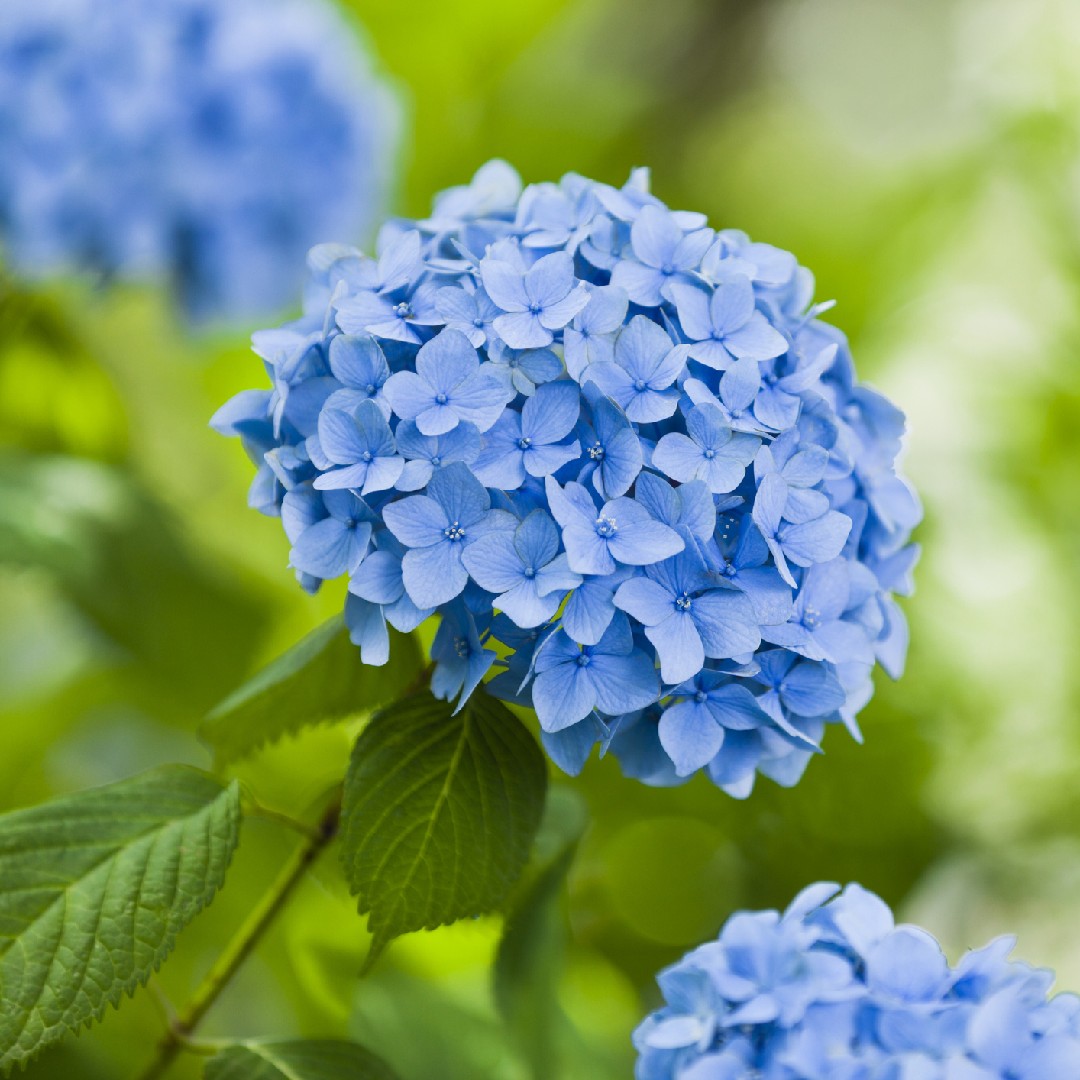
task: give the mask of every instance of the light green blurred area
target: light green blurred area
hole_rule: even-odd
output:
[[[1070,0],[941,0],[937,3],[845,0],[539,0],[380,4],[353,0],[376,51],[403,93],[411,122],[396,212],[423,213],[434,190],[466,180],[487,157],[505,156],[532,182],[574,170],[618,184],[634,165],[648,165],[664,201],[795,251],[838,305],[832,317],[850,334],[860,372],[908,411],[911,430],[906,468],[926,503],[908,674],[895,686],[883,678],[862,719],[864,747],[834,730],[799,788],[785,792],[766,782],[743,804],[699,780],[678,791],[654,791],[622,779],[614,761],[592,762],[577,782],[593,818],[571,876],[560,1078],[630,1076],[629,1031],[655,999],[651,976],[742,906],[780,906],[812,879],[860,880],[939,935],[952,956],[1003,932],[1016,933],[1023,958],[1058,968],[1061,987],[1080,989],[1080,928],[1073,912],[1080,878],[1080,138],[1080,8]],[[340,607],[340,589],[309,599],[294,586],[279,525],[245,508],[249,463],[205,425],[215,406],[262,375],[242,333],[187,337],[158,295],[96,292],[70,284],[0,312],[0,807],[19,806],[170,760],[210,761],[192,734],[201,715],[249,672]],[[398,941],[368,979],[357,979],[367,940],[331,855],[205,1023],[206,1036],[353,1033],[390,1058],[406,1080],[527,1080],[528,1074],[492,1007],[488,970],[501,927],[496,917]],[[272,823],[250,824],[224,894],[187,932],[157,982],[174,1002],[183,999],[294,842]],[[28,1076],[96,1079],[130,1076],[161,1030],[153,995],[144,991],[105,1023],[39,1061]],[[264,802],[302,814],[344,768],[349,732],[329,727],[268,751],[238,771]],[[197,1077],[200,1062],[187,1058],[174,1076]]]

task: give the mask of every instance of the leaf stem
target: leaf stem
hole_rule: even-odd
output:
[[[435,660],[431,660],[417,675],[415,679],[406,687],[401,696],[402,700],[403,699],[429,686],[436,664]]]
[[[159,1043],[154,1059],[139,1075],[139,1080],[156,1080],[163,1075],[181,1051],[192,1046],[191,1037],[200,1022],[283,909],[306,872],[337,833],[341,808],[341,793],[339,789],[324,813],[317,828],[294,853],[203,979],[189,1000],[171,1021],[165,1034]]]
[[[262,805],[252,798],[248,798],[246,810],[249,816],[256,817],[276,823],[297,833],[308,839],[316,839],[321,835],[320,826],[307,823],[283,813]]]

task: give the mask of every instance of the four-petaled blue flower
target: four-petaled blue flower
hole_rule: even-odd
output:
[[[435,473],[424,495],[411,496],[384,507],[383,516],[387,526],[397,539],[409,549],[403,558],[403,581],[411,599],[419,607],[435,608],[452,600],[464,590],[469,578],[462,559],[465,547],[496,529],[513,529],[514,519],[503,511],[491,510],[488,492],[463,463],[454,463]]]
[[[405,460],[396,454],[394,437],[381,410],[372,400],[365,400],[350,411],[326,408],[320,413],[318,423],[318,446],[329,468],[314,481],[315,489],[359,489],[362,495],[393,488],[402,473]]]
[[[653,465],[673,479],[683,483],[693,480],[703,480],[714,495],[734,491],[742,480],[746,468],[753,460],[761,440],[742,432],[735,432],[725,421],[719,409],[708,404],[691,408],[686,417],[687,433],[671,432],[661,437],[653,454]]]
[[[564,356],[567,372],[575,381],[582,382],[585,370],[590,364],[613,360],[616,332],[624,325],[630,301],[625,291],[615,286],[591,286],[589,290],[589,302],[564,331]]]
[[[735,683],[729,675],[717,670],[705,670],[671,690],[672,703],[664,710],[658,725],[658,735],[679,776],[687,776],[708,765],[720,750],[728,731],[752,731],[768,726],[768,716],[748,689]]]
[[[517,208],[515,227],[520,231],[522,246],[537,249],[563,249],[572,254],[586,237],[598,208],[597,199],[590,181],[575,174],[567,174],[558,186],[544,183],[532,185],[522,197]]]
[[[557,355],[549,348],[519,350],[503,348],[492,355],[492,368],[505,378],[512,392],[530,396],[535,390],[537,385],[559,379],[563,372],[562,363]]]
[[[687,346],[675,345],[664,330],[646,316],[635,316],[617,337],[614,347],[614,361],[597,361],[589,366],[583,377],[596,383],[606,395],[616,402],[629,420],[641,423],[650,423],[666,419],[676,411],[679,395],[674,383],[686,366]]]
[[[577,440],[567,439],[577,422],[580,409],[580,394],[572,383],[558,382],[541,385],[524,403],[519,413],[508,409],[488,431],[484,448],[473,467],[478,478],[489,487],[510,490],[521,487],[527,476],[543,478],[550,475],[579,456],[580,446]]]
[[[661,677],[665,683],[680,683],[695,676],[704,666],[705,658],[726,659],[751,655],[761,642],[758,623],[751,603],[745,595],[719,578],[710,579],[700,559],[694,554],[685,551],[672,558],[645,567],[644,575],[631,578],[620,586],[614,597],[614,604],[642,624],[645,635],[655,646],[660,662]]]
[[[413,420],[402,420],[398,425],[396,433],[397,450],[406,460],[395,486],[401,491],[411,492],[423,489],[430,481],[435,471],[456,461],[471,465],[479,456],[481,449],[481,436],[474,424],[462,422],[448,432],[438,435],[423,435]]]
[[[386,358],[377,341],[366,335],[343,335],[333,338],[329,348],[329,363],[332,375],[343,387],[326,398],[324,408],[348,411],[363,401],[370,400],[377,404],[388,422],[392,417],[391,408],[382,391],[391,373]]]
[[[801,394],[812,387],[823,372],[831,366],[836,356],[838,346],[834,344],[820,349],[812,361],[804,361],[795,356],[791,365],[785,365],[782,359],[773,362],[762,380],[762,385],[754,400],[754,413],[757,419],[768,428],[780,431],[790,430],[797,421],[801,404]]]
[[[694,286],[678,284],[672,285],[672,296],[681,326],[691,343],[689,350],[692,358],[715,369],[726,369],[737,359],[766,360],[780,355],[788,349],[788,342],[755,307],[754,290],[748,278],[739,275],[720,282],[712,292]]]
[[[827,508],[828,502],[814,517],[785,520],[785,514],[789,512],[788,485],[778,473],[771,473],[765,477],[759,487],[752,514],[754,524],[758,527],[775,560],[776,566],[782,577],[793,587],[797,585],[788,562],[804,567],[833,559],[840,553],[851,529],[851,519],[844,514]]]
[[[712,230],[702,228],[685,232],[673,214],[658,206],[646,205],[637,214],[630,231],[630,248],[633,256],[617,263],[612,273],[611,283],[624,289],[635,304],[653,308],[673,299],[673,289],[679,284],[693,280],[694,272],[713,239]]]
[[[685,542],[689,538],[691,547],[703,557],[709,549],[708,544],[716,528],[716,505],[707,487],[698,480],[675,486],[654,473],[643,473],[636,485],[636,499],[659,521],[680,533]]]
[[[694,403],[711,405],[717,409],[726,423],[735,430],[760,435],[767,434],[766,429],[754,414],[754,406],[761,387],[760,364],[751,358],[743,358],[733,362],[720,376],[716,394],[710,387],[708,382],[701,378],[691,377],[684,381],[683,388],[687,395]]]
[[[780,724],[787,725],[786,717],[824,717],[838,709],[846,699],[835,670],[828,665],[809,662],[784,649],[770,649],[759,654],[757,658],[759,671],[753,678],[764,686],[764,692],[758,695],[759,705]]]
[[[589,295],[583,284],[575,279],[572,259],[564,252],[556,252],[539,259],[533,266],[523,271],[511,264],[494,258],[485,258],[479,266],[484,286],[491,299],[506,313],[496,317],[493,324],[500,337],[512,348],[526,349],[546,346],[554,340],[553,331],[563,328],[589,302]]]
[[[499,417],[510,395],[491,365],[482,365],[475,350],[460,332],[447,329],[426,343],[416,355],[416,371],[400,371],[388,378],[384,391],[393,411],[403,419],[414,420],[421,434],[435,436],[452,430],[461,422],[471,422],[482,432],[491,427]]]
[[[293,544],[290,556],[290,565],[303,572],[319,579],[332,578],[351,573],[359,566],[368,549],[376,517],[362,499],[350,491],[331,491],[322,494],[317,518],[299,533]]]
[[[625,415],[614,403],[600,395],[590,396],[588,385],[584,392],[591,404],[592,424],[582,426],[580,441],[584,448],[583,453],[584,465],[578,478],[583,484],[587,479],[603,498],[613,498],[626,494],[640,473],[645,459],[640,439]]]
[[[552,513],[561,526],[570,568],[579,574],[606,575],[612,573],[618,563],[635,566],[645,566],[683,550],[684,542],[674,530],[652,518],[648,511],[633,499],[623,496],[605,502],[599,510],[587,489],[575,482],[568,483],[563,490],[550,476],[546,481],[546,492]]]
[[[744,517],[741,521],[733,522],[730,514],[723,514],[718,518],[714,535],[719,559],[714,568],[730,583],[743,591],[750,599],[763,630],[771,632],[789,619],[793,612],[792,589],[783,579],[775,566],[769,564],[770,553],[768,547],[754,523]]]
[[[495,651],[483,647],[472,613],[460,599],[447,607],[432,646],[432,658],[435,662],[430,688],[435,696],[443,700],[460,699],[456,711],[460,710],[492,666],[496,658]]]
[[[582,578],[569,569],[565,553],[559,554],[559,532],[549,514],[539,509],[531,512],[513,532],[498,531],[478,540],[464,552],[464,562],[474,580],[483,588],[496,594],[495,605],[520,627],[527,628],[544,625],[554,615],[566,593],[581,584]]]
[[[420,234],[414,230],[402,234],[386,244],[377,260],[358,258],[342,268],[343,274],[334,292],[342,291],[343,296],[332,296],[338,324],[346,333],[368,332],[378,338],[409,343],[421,342],[420,328],[439,324],[442,320],[435,307],[435,288],[431,284],[418,284],[423,268]]]
[[[560,628],[538,649],[534,666],[536,674],[533,690],[533,701],[541,727],[548,732],[558,732],[577,723],[595,711],[614,718],[644,707],[656,699],[658,692],[657,675],[647,656],[635,647],[629,623],[624,615],[617,613],[596,645],[582,646],[575,642]]]
[[[493,342],[493,320],[501,313],[501,309],[495,305],[480,287],[468,292],[462,287],[443,287],[435,295],[435,308],[447,328],[457,330],[468,338],[472,346],[478,349]]]

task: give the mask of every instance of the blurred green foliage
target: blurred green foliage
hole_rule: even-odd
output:
[[[622,780],[613,760],[593,761],[573,787],[587,803],[589,823],[569,873],[569,901],[533,912],[564,961],[535,975],[558,986],[557,1077],[629,1077],[629,1031],[655,997],[652,975],[742,906],[780,905],[815,878],[857,879],[939,934],[953,955],[1000,932],[1017,932],[1025,959],[1058,967],[1063,985],[1080,988],[1080,933],[1071,912],[1080,876],[1080,672],[1074,660],[1080,643],[1080,98],[1080,11],[1068,0],[943,0],[937,5],[843,0],[543,0],[395,5],[350,1],[412,116],[396,211],[422,213],[435,190],[464,180],[489,156],[504,155],[530,180],[554,179],[569,168],[613,183],[645,163],[663,199],[797,252],[852,339],[861,373],[899,402],[912,419],[908,471],[927,503],[908,674],[895,686],[883,679],[863,717],[864,747],[835,730],[795,791],[763,783],[746,804],[732,801],[703,781],[659,792]],[[170,761],[210,762],[193,733],[206,711],[261,664],[340,609],[340,590],[309,599],[293,584],[280,527],[245,508],[249,464],[205,425],[218,403],[261,377],[242,332],[189,338],[157,294],[122,289],[103,293],[72,282],[31,290],[5,281],[0,297],[0,809],[15,807]],[[357,978],[369,942],[335,859],[326,857],[205,1023],[206,1035],[355,1035],[411,1080],[530,1080],[529,1036],[515,1031],[515,1005],[491,990],[501,919],[487,918],[401,939],[363,981]],[[186,933],[158,982],[171,999],[183,999],[280,864],[293,840],[271,821],[249,823],[223,896]],[[269,748],[233,770],[262,803],[301,816],[344,772],[351,729],[326,725]],[[162,1024],[152,995],[143,991],[117,1015],[33,1065],[33,1080],[128,1076],[150,1051]],[[559,861],[557,842],[527,879],[542,898]],[[173,1075],[195,1078],[200,1062],[181,1060]]]

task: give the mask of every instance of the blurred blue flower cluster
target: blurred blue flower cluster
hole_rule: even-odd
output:
[[[854,884],[844,888],[822,882],[806,889],[782,915],[774,911],[735,914],[724,926],[717,941],[700,946],[657,977],[666,1004],[640,1024],[633,1038],[639,1053],[636,1080],[944,1080],[1061,1080],[1080,1075],[1080,997],[1066,993],[1048,999],[1054,973],[1007,960],[1015,940],[1003,937],[965,956],[951,968],[934,937],[918,927],[894,924],[892,913],[882,899]]]
[[[372,76],[365,52],[333,6],[317,0],[7,0],[0,5],[0,245],[13,269],[35,275],[75,269],[128,278],[169,278],[180,303],[193,318],[241,318],[272,313],[292,302],[300,283],[303,256],[312,244],[330,238],[360,239],[379,211],[397,125],[396,105],[387,88]]]
[[[829,722],[843,721],[856,735],[855,714],[870,696],[874,661],[898,675],[906,649],[906,626],[891,594],[908,590],[919,504],[894,467],[904,425],[901,412],[858,382],[844,337],[811,305],[812,277],[790,254],[732,231],[713,231],[700,213],[672,212],[649,193],[643,170],[620,189],[572,175],[524,188],[510,166],[495,160],[466,185],[440,194],[427,220],[391,222],[380,233],[377,259],[334,245],[313,249],[306,313],[298,322],[253,337],[273,388],[243,392],[216,414],[216,429],[241,437],[258,467],[251,505],[282,518],[302,585],[348,576],[347,622],[368,664],[388,660],[388,624],[407,632],[438,611],[433,691],[463,702],[492,668],[491,692],[536,710],[549,754],[566,772],[577,773],[596,744],[617,754],[626,773],[649,783],[674,785],[701,769],[730,794],[747,796],[758,771],[787,786],[798,780]]]

